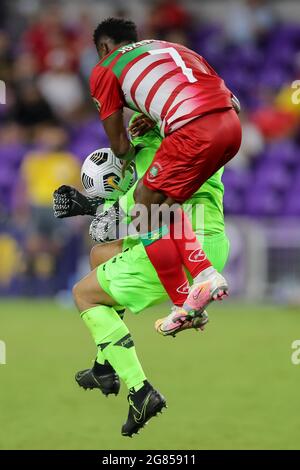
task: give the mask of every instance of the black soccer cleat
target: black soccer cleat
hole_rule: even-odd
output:
[[[162,409],[167,407],[165,398],[157,391],[152,387],[148,381],[144,381],[144,386],[136,392],[132,389],[130,390],[127,398],[129,403],[129,411],[127,421],[122,427],[121,434],[124,436],[132,437],[133,434],[137,434],[140,429],[153,417],[162,412]]]
[[[100,375],[96,374],[93,368],[80,371],[75,375],[75,379],[79,386],[85,389],[100,389],[102,393],[106,396],[113,394],[118,395],[120,388],[120,381],[118,376],[114,371],[106,374]]]

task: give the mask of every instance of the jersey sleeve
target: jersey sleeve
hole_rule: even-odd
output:
[[[117,78],[110,69],[97,65],[93,70],[90,79],[90,91],[99,113],[101,120],[104,120],[124,106],[124,100],[123,93]]]

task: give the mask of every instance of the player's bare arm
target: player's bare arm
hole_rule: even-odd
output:
[[[131,161],[135,155],[135,150],[128,139],[126,131],[123,120],[123,110],[119,109],[104,120],[103,121],[103,125],[110,142],[111,148],[114,153],[118,158]]]

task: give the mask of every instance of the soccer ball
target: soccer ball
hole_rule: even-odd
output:
[[[136,180],[136,175],[133,164],[126,171],[124,177],[122,175],[122,161],[116,157],[110,148],[103,148],[93,151],[85,160],[81,169],[81,178],[82,184],[88,196],[93,197],[99,196],[106,199],[116,200],[130,189]]]

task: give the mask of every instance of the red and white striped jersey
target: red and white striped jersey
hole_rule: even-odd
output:
[[[163,41],[151,40],[146,40],[115,49],[96,65],[91,73],[90,84],[91,94],[98,107],[101,119],[105,119],[124,106],[143,113],[159,124],[162,136],[174,131],[193,119],[207,113],[221,109],[232,108],[231,98],[232,94],[227,88],[222,80],[203,57],[183,46]]]

